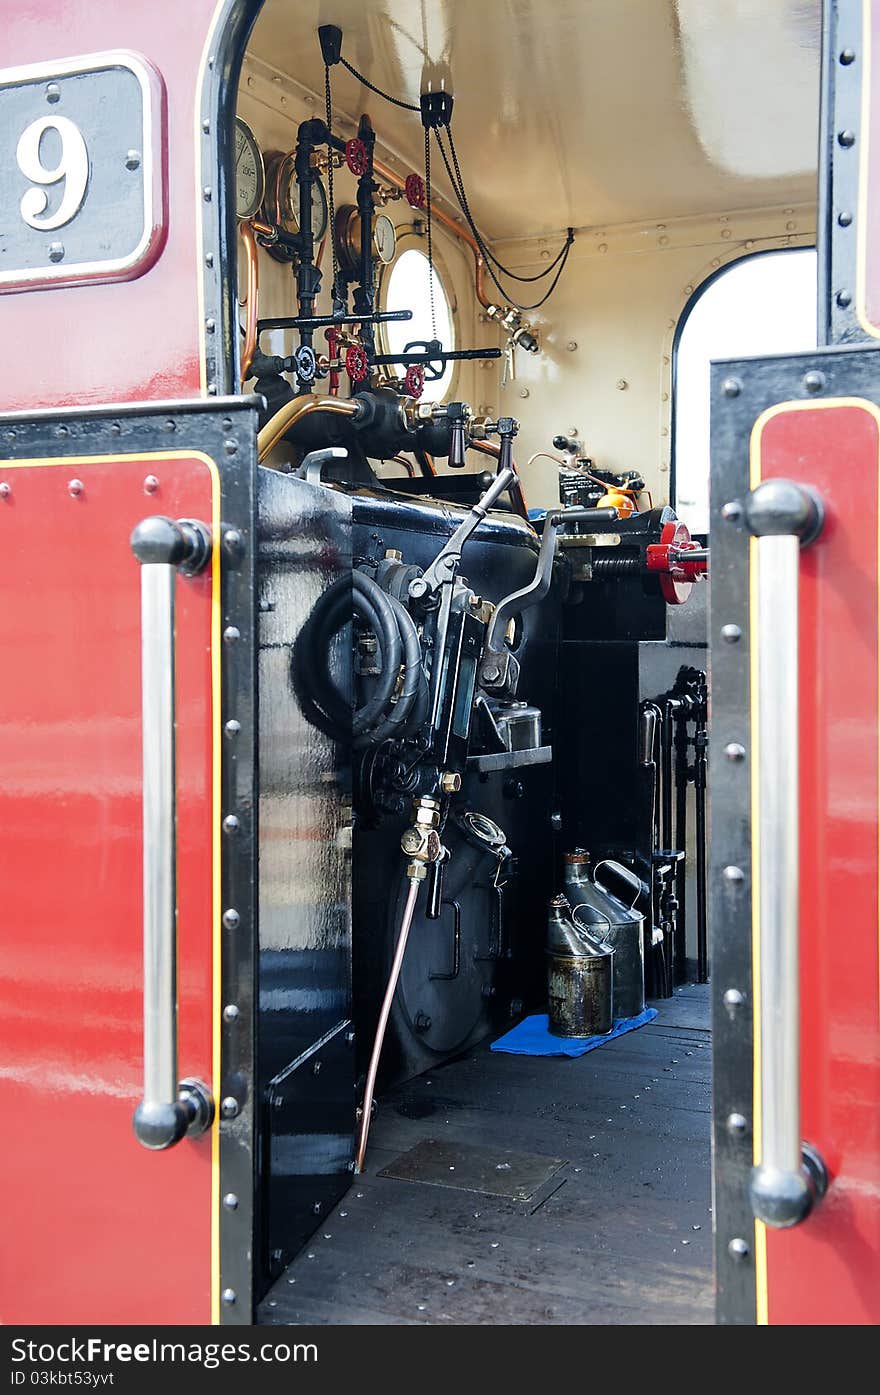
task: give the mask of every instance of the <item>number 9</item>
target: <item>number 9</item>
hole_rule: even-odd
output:
[[[30,187],[22,197],[20,204],[21,217],[32,229],[48,231],[59,228],[72,220],[83,204],[89,177],[89,160],[85,140],[74,122],[62,116],[46,116],[33,121],[20,136],[16,156],[20,170],[34,185],[51,186],[64,179],[65,185],[60,205],[54,213],[44,217],[48,204],[48,196],[43,188]],[[56,130],[61,140],[61,157],[55,169],[47,168],[40,159],[40,145],[44,132]]]

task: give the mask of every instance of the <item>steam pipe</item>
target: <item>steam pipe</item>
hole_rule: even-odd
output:
[[[243,385],[248,376],[258,341],[258,313],[259,269],[257,245],[253,225],[248,221],[243,221],[240,225],[240,233],[246,256],[247,270],[246,327],[244,344],[241,354],[241,381]]]
[[[257,438],[258,450],[258,459],[261,463],[294,423],[305,416],[319,411],[356,418],[362,413],[363,405],[350,399],[317,397],[313,394],[303,394],[285,403],[260,431]]]

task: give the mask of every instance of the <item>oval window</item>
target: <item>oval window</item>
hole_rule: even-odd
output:
[[[430,271],[427,257],[419,248],[408,248],[399,255],[390,268],[387,278],[384,309],[389,311],[409,309],[414,313],[411,321],[389,322],[383,328],[388,353],[402,352],[406,344],[413,341],[430,341],[434,336],[432,329]],[[433,283],[436,335],[447,352],[455,349],[455,332],[451,306],[435,261]],[[426,383],[425,397],[431,400],[442,400],[449,391],[456,365],[449,363],[440,381]]]

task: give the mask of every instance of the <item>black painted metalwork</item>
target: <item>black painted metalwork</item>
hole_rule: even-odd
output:
[[[853,343],[871,339],[859,322],[856,306],[859,199],[867,194],[859,188],[861,142],[869,135],[862,130],[863,34],[863,0],[825,0],[823,11],[822,74],[820,128],[818,244],[818,324],[820,344]],[[845,142],[838,137],[848,132]]]

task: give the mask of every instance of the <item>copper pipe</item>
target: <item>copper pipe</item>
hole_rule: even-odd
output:
[[[428,452],[417,448],[414,452],[415,458],[424,477],[429,478],[437,475],[437,471],[433,456]]]
[[[401,970],[406,946],[412,923],[420,881],[411,878],[403,913],[393,961],[381,1009],[369,1065],[360,1119],[355,1168],[356,1173],[362,1173],[370,1127],[373,1101],[378,1067],[389,1017]]]
[[[514,472],[515,478],[508,491],[508,492],[515,511],[529,523],[528,510],[520,478],[515,462],[511,459],[510,464]],[[488,440],[474,440],[470,444],[473,449],[479,452],[494,457],[497,461],[501,453],[499,443]]]
[[[244,345],[241,354],[241,380],[242,386],[248,376],[257,345],[258,335],[257,331],[258,313],[259,279],[258,252],[253,224],[244,220],[240,225],[240,233],[245,250],[247,266],[246,328]]]
[[[392,457],[393,462],[402,464],[405,468],[409,477],[414,479],[416,471],[414,463],[402,455],[397,454]]]
[[[432,218],[439,222],[460,240],[466,243],[473,253],[475,265],[475,293],[480,304],[488,310],[491,304],[484,287],[485,263],[482,253],[475,239],[468,229],[436,205],[432,203]],[[383,163],[374,159],[373,168],[376,175],[401,191],[405,191],[405,178],[398,174]]]
[[[318,397],[312,394],[303,394],[285,403],[258,433],[258,459],[260,464],[294,423],[304,416],[317,412],[325,412],[352,417],[358,414],[362,405],[349,399]]]

